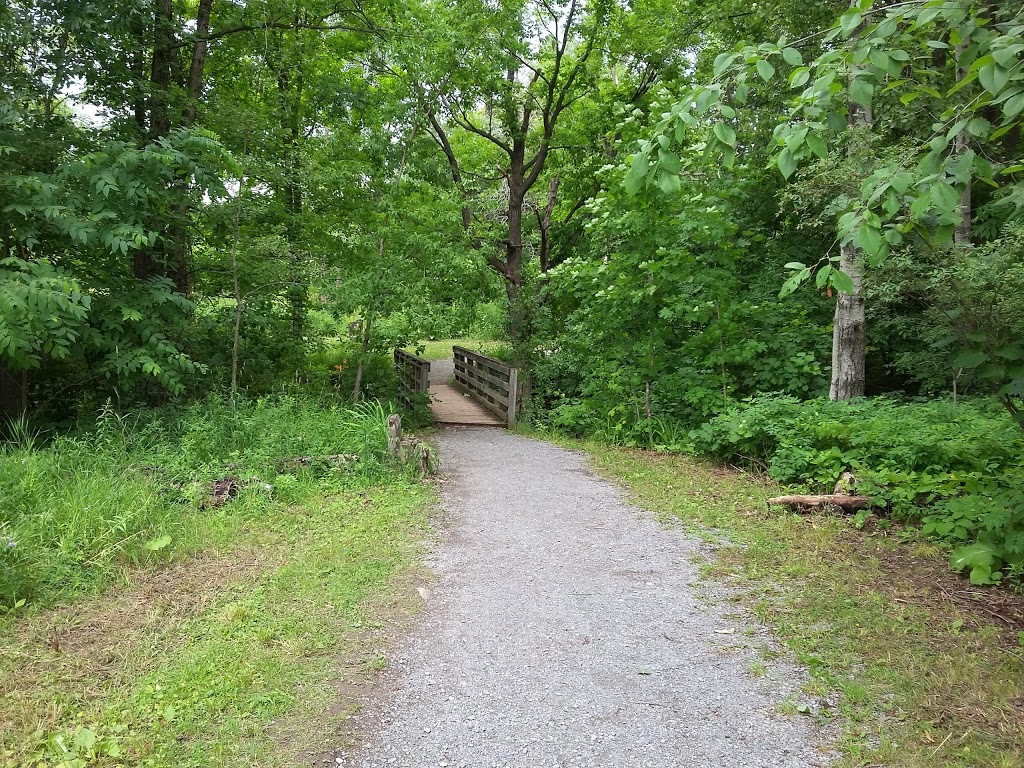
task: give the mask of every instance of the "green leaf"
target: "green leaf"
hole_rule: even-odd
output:
[[[1009,81],[1010,74],[1010,70],[993,62],[980,68],[978,74],[979,81],[986,90],[994,96],[997,96],[1006,86]]]
[[[839,291],[848,294],[853,294],[855,287],[852,278],[845,273],[839,270],[834,270],[831,275],[831,284]]]
[[[797,164],[789,149],[785,147],[779,154],[777,158],[777,164],[780,171],[787,180],[794,174],[797,169]]]
[[[1024,91],[1021,91],[1007,100],[1003,105],[1002,109],[1004,116],[1008,119],[1015,119],[1024,109]]]
[[[806,67],[800,67],[792,72],[789,77],[789,83],[792,88],[800,87],[808,82],[810,75],[810,70]]]
[[[723,123],[716,123],[713,128],[714,135],[723,143],[731,147],[736,146],[736,134],[734,129],[728,125]]]
[[[845,12],[840,19],[840,27],[844,37],[849,37],[855,32],[862,22],[863,18],[861,12],[854,10]]]
[[[760,77],[766,82],[770,81],[776,71],[774,67],[765,59],[759,59],[756,64],[756,70]]]
[[[932,184],[930,190],[930,196],[936,208],[941,212],[953,212],[957,209],[960,199],[960,194],[953,186],[947,183],[937,181]]]
[[[989,357],[985,352],[974,350],[966,350],[960,352],[951,359],[950,364],[953,369],[974,369],[988,361]]]
[[[819,135],[809,132],[806,138],[807,144],[810,149],[815,155],[821,159],[827,159],[828,155],[828,147],[826,141]]]
[[[986,566],[990,568],[994,565],[996,558],[995,548],[988,544],[979,542],[974,544],[957,549],[951,554],[950,564],[956,571],[961,571],[968,567]]]
[[[170,545],[172,541],[172,536],[165,534],[157,538],[149,541],[144,544],[145,548],[151,551],[158,551],[163,549]]]
[[[871,260],[877,260],[885,256],[888,251],[888,245],[879,229],[864,222],[858,230],[855,239],[857,244]]]
[[[790,47],[782,48],[782,56],[784,61],[791,66],[799,66],[803,64],[803,57],[797,49]]]
[[[849,89],[850,98],[855,102],[865,107],[870,107],[872,100],[874,89],[874,85],[865,78],[858,77],[853,79],[850,84]]]
[[[811,276],[811,269],[806,267],[801,270],[797,271],[784,282],[779,293],[779,297],[783,298],[791,294],[806,280]]]
[[[666,171],[673,174],[679,174],[681,163],[679,156],[673,152],[659,149],[659,162],[662,168]]]
[[[815,276],[816,287],[820,289],[824,287],[829,280],[829,277],[833,270],[832,265],[826,265],[820,269]]]
[[[673,194],[678,192],[681,187],[680,179],[677,173],[660,172],[658,178],[658,187],[666,194]]]
[[[722,53],[717,56],[714,61],[713,66],[714,75],[716,78],[722,75],[732,64],[736,58],[736,54],[726,53]]]

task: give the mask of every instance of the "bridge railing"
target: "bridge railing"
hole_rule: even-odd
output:
[[[394,355],[395,366],[398,373],[400,386],[403,391],[411,393],[426,393],[429,389],[429,380],[430,362],[417,356],[396,348]]]
[[[512,426],[516,424],[517,406],[518,370],[501,361],[479,354],[458,346],[453,346],[453,353],[456,384],[474,395],[483,405]]]

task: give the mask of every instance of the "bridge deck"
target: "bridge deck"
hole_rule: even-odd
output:
[[[505,426],[504,421],[479,403],[470,396],[448,383],[431,383],[429,388],[430,400],[430,407],[435,417],[435,421],[441,424],[480,425],[487,426]]]

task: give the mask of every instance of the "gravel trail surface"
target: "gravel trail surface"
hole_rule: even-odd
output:
[[[447,384],[454,374],[454,359],[450,357],[445,359],[430,361],[431,367],[428,376],[428,380],[430,384]]]
[[[416,627],[394,653],[387,673],[391,691],[357,717],[365,742],[356,752],[335,758],[338,765],[365,768],[520,768],[613,766],[623,768],[826,766],[822,737],[808,717],[780,715],[779,704],[800,685],[800,672],[779,661],[767,662],[768,676],[756,679],[747,669],[760,658],[753,647],[770,641],[762,627],[719,606],[729,596],[716,587],[708,593],[698,583],[702,543],[656,522],[650,515],[624,503],[616,489],[589,472],[579,454],[492,428],[461,428],[440,432],[443,506],[450,519],[430,562],[438,577],[423,593],[428,604]]]

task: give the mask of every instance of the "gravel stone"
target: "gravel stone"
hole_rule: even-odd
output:
[[[825,737],[808,717],[779,713],[784,697],[798,697],[802,674],[785,662],[771,661],[766,678],[754,678],[746,670],[769,639],[749,615],[737,619],[737,606],[726,604],[721,586],[702,594],[697,564],[704,557],[701,541],[655,522],[652,515],[625,504],[617,490],[588,471],[581,456],[559,447],[489,428],[451,428],[440,432],[443,507],[451,521],[429,562],[436,572],[422,617],[390,661],[391,695],[356,716],[366,741],[354,753],[337,755],[336,764],[348,768],[604,768],[668,768],[713,765],[717,768],[766,768],[828,765]]]

